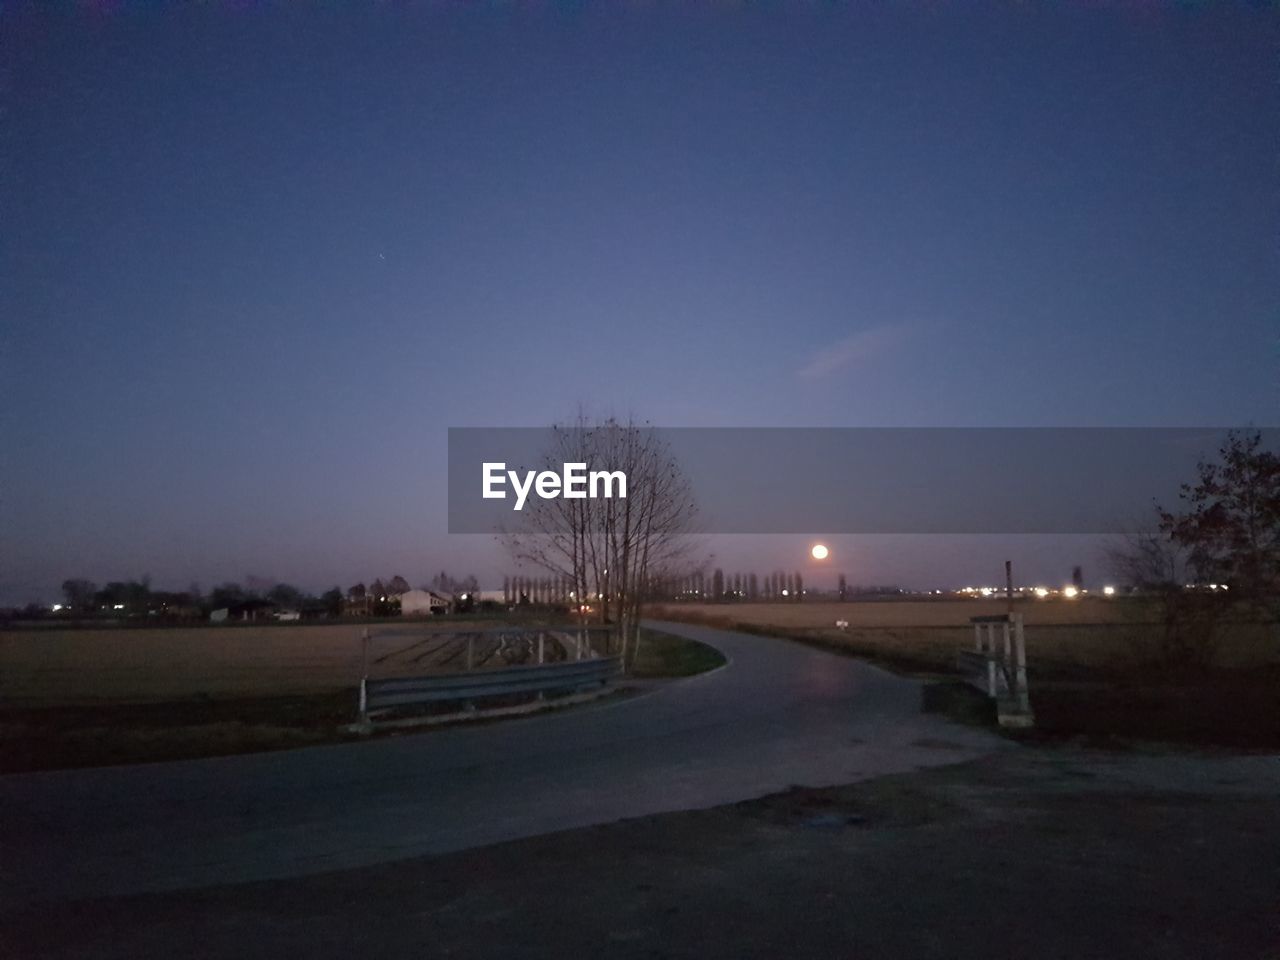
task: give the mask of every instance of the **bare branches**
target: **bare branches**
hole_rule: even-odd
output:
[[[571,598],[583,619],[591,616],[621,626],[623,656],[637,641],[641,605],[651,583],[687,564],[691,549],[689,538],[698,511],[692,490],[670,448],[653,427],[611,419],[593,423],[581,413],[573,424],[553,428],[553,441],[543,460],[547,469],[557,470],[565,463],[587,463],[589,468],[623,472],[627,479],[627,495],[622,498],[559,498],[531,501],[519,519],[519,527],[503,535],[513,558],[573,583]]]

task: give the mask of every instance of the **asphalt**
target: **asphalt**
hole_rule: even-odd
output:
[[[236,757],[0,777],[3,858],[0,862],[0,908],[315,875],[458,851],[575,828],[670,811],[702,809],[760,797],[796,786],[825,787],[960,762],[1016,747],[987,731],[953,725],[921,711],[920,685],[864,663],[782,640],[677,624],[653,625],[714,645],[730,659],[724,668],[625,699],[507,722],[448,729],[365,742]]]

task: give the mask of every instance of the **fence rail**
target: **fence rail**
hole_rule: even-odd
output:
[[[431,630],[405,625],[364,633],[361,675],[367,677],[372,673],[431,676],[447,672],[467,672],[524,665],[590,659],[619,652],[615,628],[609,626],[556,624],[552,625],[523,625],[508,627]]]
[[[957,667],[968,681],[996,702],[1000,725],[1007,727],[1028,727],[1033,725],[1034,719],[1029,700],[1026,664],[1024,627],[1022,613],[1011,613],[1003,615],[975,617],[970,620],[974,627],[974,650],[957,652]]]
[[[602,687],[621,673],[622,663],[618,656],[588,659],[418,677],[371,680],[365,676],[360,683],[359,720],[366,723],[374,716],[400,707],[452,702],[467,703],[484,698],[528,694],[574,693]]]

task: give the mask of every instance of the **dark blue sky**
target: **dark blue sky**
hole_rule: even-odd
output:
[[[163,586],[268,575],[316,588],[399,572],[416,582],[442,566],[492,579],[506,564],[485,539],[445,536],[445,427],[546,424],[585,404],[670,425],[1208,425],[1274,422],[1279,378],[1277,11],[1212,4],[1035,5],[741,6],[546,6],[521,14],[502,4],[466,11],[425,4],[333,5],[327,11],[229,2],[183,12],[127,3],[69,6],[58,16],[21,3],[0,5],[0,57],[5,62],[0,305],[3,328],[3,603],[53,597],[62,578],[151,576]],[[1011,548],[909,540],[848,542],[858,581],[970,581]],[[793,564],[790,540],[717,545],[728,565]],[[1049,542],[1022,545],[1029,574],[1060,577],[1074,563]]]

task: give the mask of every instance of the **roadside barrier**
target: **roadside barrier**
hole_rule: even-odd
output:
[[[1000,726],[1030,728],[1034,723],[1034,716],[1030,705],[1027,679],[1024,630],[1022,613],[1011,614],[969,618],[974,627],[975,642],[973,651],[963,650],[957,653],[957,667],[969,682],[996,702]]]

